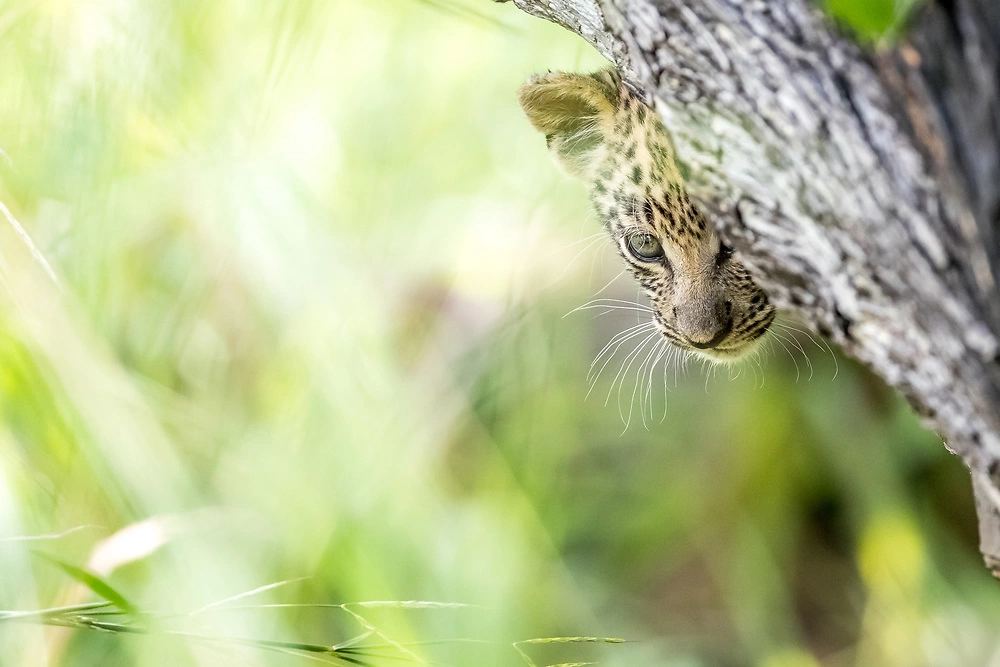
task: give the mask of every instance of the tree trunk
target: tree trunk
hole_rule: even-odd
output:
[[[790,311],[897,387],[972,471],[983,557],[995,574],[1000,574],[1000,295],[996,279],[1000,256],[1000,4],[993,0],[937,0],[918,11],[905,43],[869,56],[840,34],[809,0],[513,0],[520,9],[558,23],[588,40],[656,107],[673,136],[679,159],[690,167],[689,190],[779,307]]]

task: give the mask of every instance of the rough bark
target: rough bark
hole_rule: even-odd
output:
[[[869,55],[844,36],[807,0],[513,0],[520,9],[558,23],[587,39],[654,103],[674,137],[680,159],[690,167],[689,188],[777,304],[795,314],[899,389],[971,470],[984,559],[995,575],[1000,573],[1000,296],[997,281],[1000,253],[1000,6],[993,0],[938,0],[919,11],[904,43]]]

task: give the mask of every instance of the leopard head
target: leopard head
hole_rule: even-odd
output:
[[[676,163],[671,138],[655,112],[610,69],[588,75],[553,73],[532,77],[519,91],[519,101],[533,126],[544,134],[554,161],[568,174],[583,179],[589,186],[592,203],[628,269],[650,298],[655,325],[662,335],[677,346],[716,361],[736,361],[751,352],[774,320],[776,312],[765,294],[689,198]]]

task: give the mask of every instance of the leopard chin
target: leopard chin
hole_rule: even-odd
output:
[[[765,331],[751,340],[743,341],[730,345],[725,345],[714,348],[705,349],[687,348],[698,356],[714,363],[725,364],[733,364],[746,360],[758,349],[766,337],[768,330]]]

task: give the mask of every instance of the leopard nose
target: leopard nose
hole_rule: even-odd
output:
[[[707,340],[703,338],[700,340],[688,336],[688,341],[691,346],[700,349],[708,349],[713,348],[723,341],[729,334],[732,329],[732,319],[728,319],[723,327],[721,328]]]

